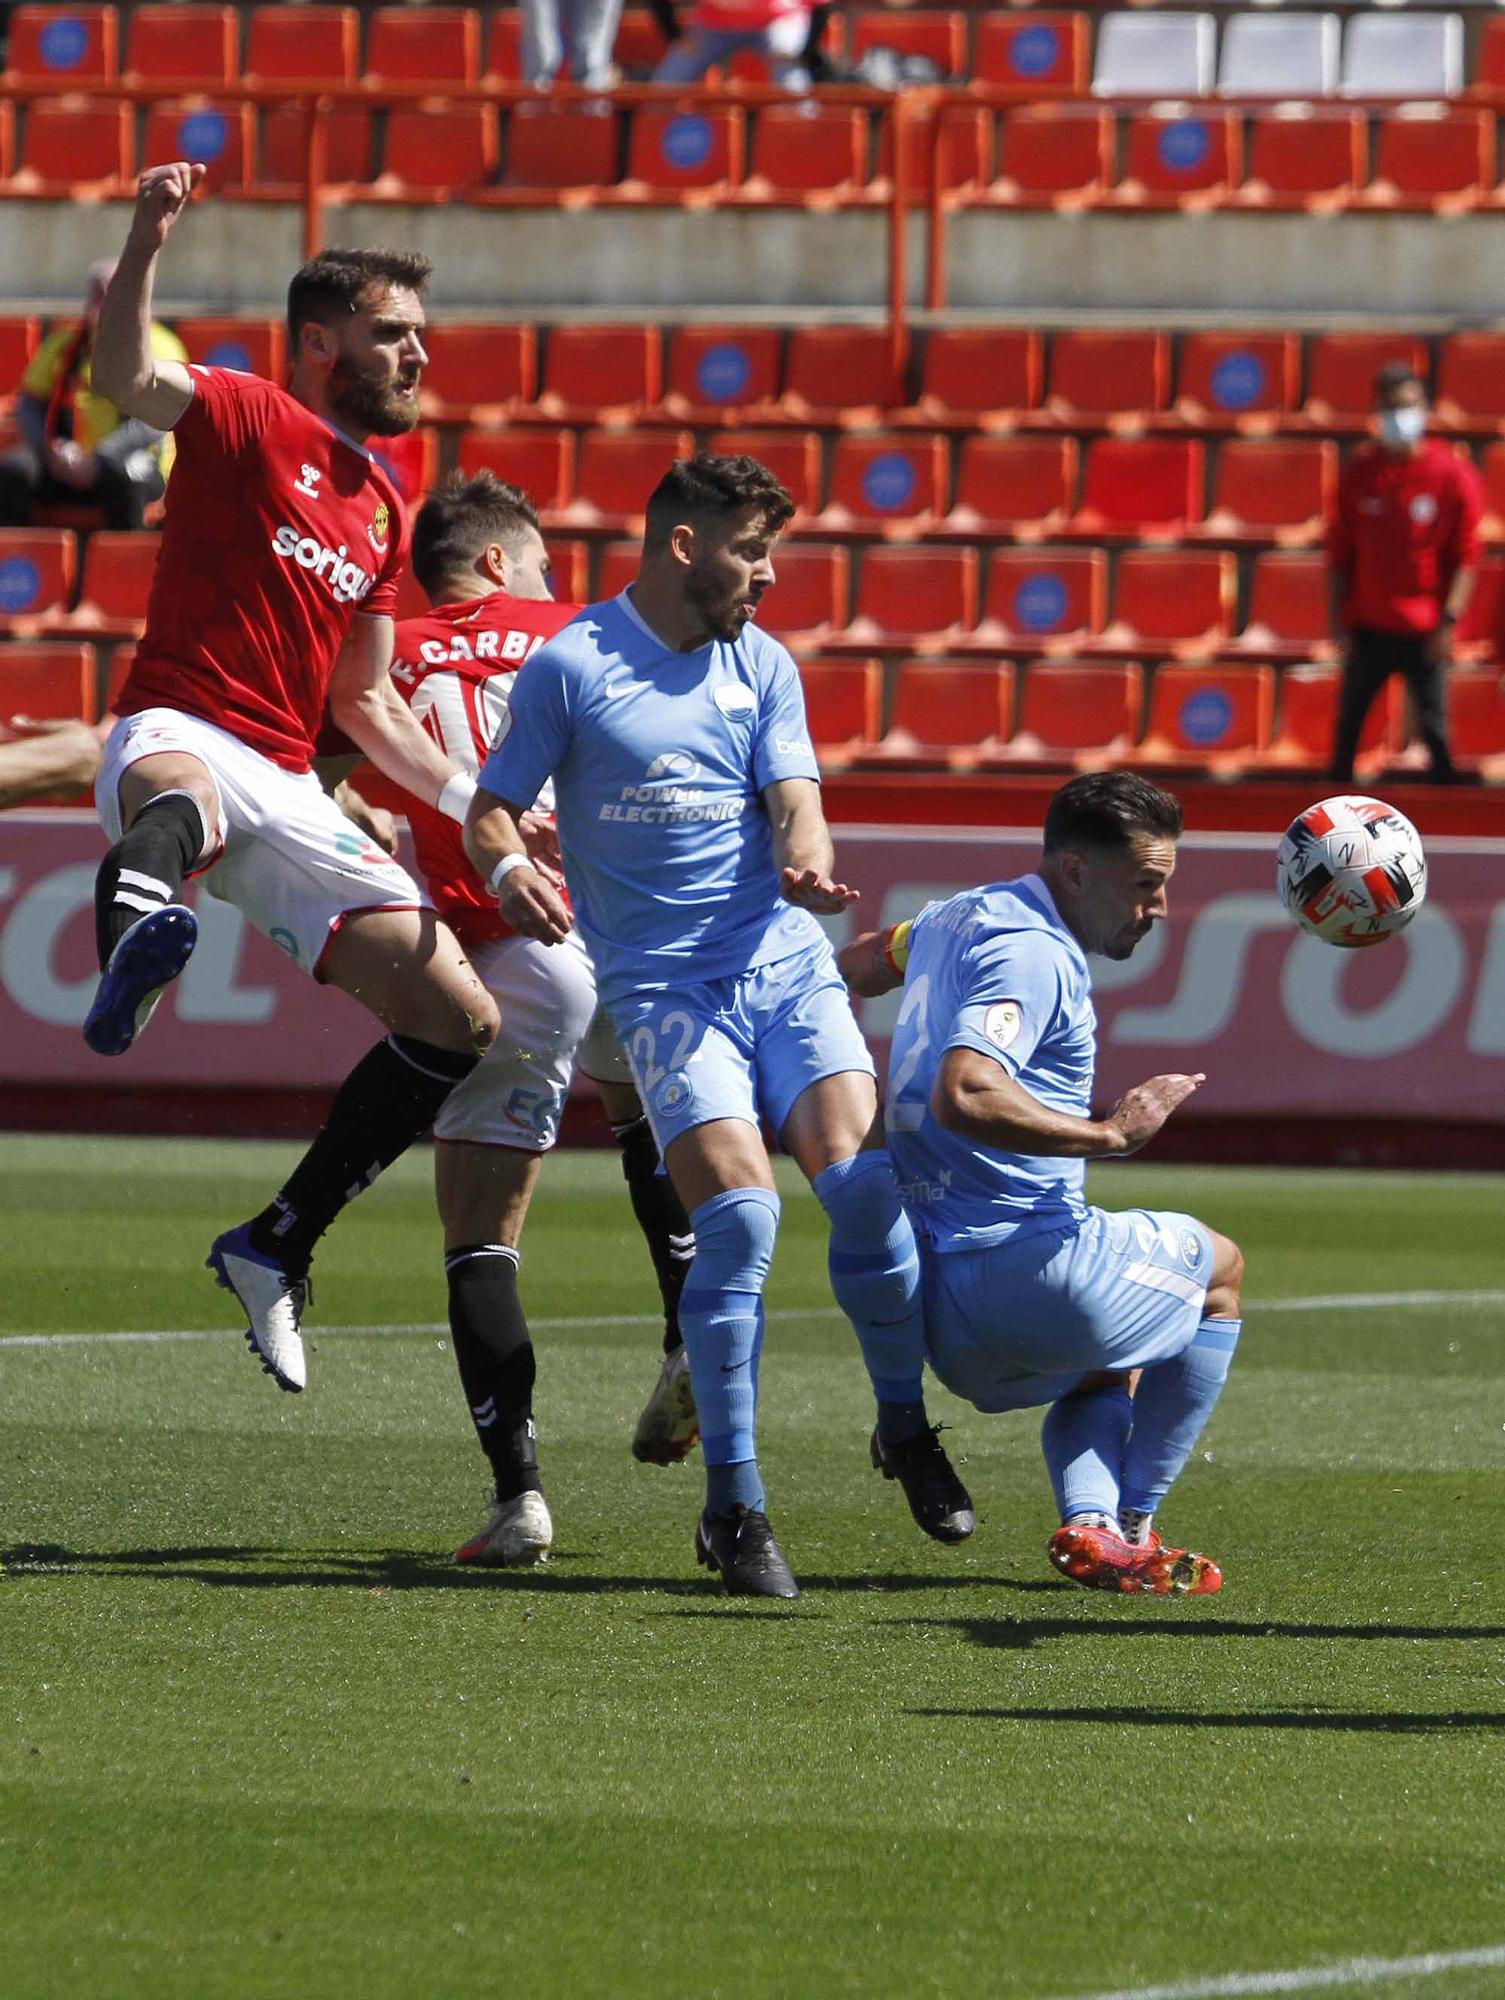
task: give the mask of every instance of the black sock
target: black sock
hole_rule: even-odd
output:
[[[664,1352],[669,1354],[682,1345],[678,1321],[679,1300],[694,1253],[694,1236],[689,1219],[668,1175],[661,1170],[660,1156],[647,1117],[642,1115],[628,1125],[611,1127],[621,1150],[623,1169],[636,1219],[644,1236],[655,1271],[665,1312]]]
[[[315,1243],[343,1208],[429,1128],[452,1089],[477,1066],[478,1055],[447,1050],[408,1036],[392,1034],[372,1048],[342,1083],[323,1127],[270,1206],[251,1221],[250,1232],[252,1247],[276,1257],[294,1272],[306,1271]]]
[[[187,792],[168,792],[149,802],[100,864],[95,883],[96,944],[101,972],[123,933],[145,914],[177,901],[185,874],[203,854],[209,837],[205,814],[198,800]]]
[[[518,1252],[493,1243],[460,1246],[446,1254],[450,1326],[457,1365],[478,1438],[494,1472],[498,1500],[509,1500],[528,1490],[541,1491],[531,1399],[536,1376],[535,1354],[518,1294]]]

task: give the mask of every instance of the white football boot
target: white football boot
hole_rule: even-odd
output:
[[[639,1416],[632,1443],[633,1457],[641,1462],[667,1465],[683,1461],[701,1435],[686,1351],[682,1345],[665,1355],[656,1386]]]
[[[245,1337],[249,1348],[283,1391],[302,1392],[307,1382],[306,1357],[300,1329],[301,1315],[308,1297],[307,1276],[296,1276],[250,1245],[248,1223],[220,1235],[205,1262],[222,1287],[233,1291],[247,1314]]]
[[[546,1560],[553,1540],[552,1520],[541,1491],[529,1490],[507,1501],[492,1500],[488,1521],[480,1532],[456,1551],[456,1561],[484,1566],[533,1566]]]

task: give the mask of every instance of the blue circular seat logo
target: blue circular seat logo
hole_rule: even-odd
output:
[[[1021,631],[1042,633],[1057,630],[1064,622],[1068,609],[1069,595],[1065,582],[1058,573],[1043,571],[1024,578],[1016,589],[1013,602],[1014,622]]]
[[[661,156],[667,165],[679,171],[692,171],[702,166],[711,153],[713,141],[712,129],[708,120],[701,116],[688,114],[674,118],[663,130],[660,144]]]
[[[86,24],[77,17],[61,16],[48,22],[42,30],[37,44],[43,66],[52,71],[71,71],[79,66],[87,54],[89,38]]]
[[[751,360],[745,348],[734,342],[722,342],[707,348],[699,358],[695,368],[695,380],[697,391],[707,402],[715,404],[731,404],[744,394],[751,376]]]
[[[248,348],[242,343],[233,339],[223,339],[214,343],[205,353],[204,360],[206,365],[248,373],[253,372],[252,358]]]
[[[1058,31],[1048,24],[1037,24],[1024,28],[1012,38],[1008,46],[1008,64],[1014,74],[1025,79],[1037,79],[1046,75],[1056,66],[1060,56],[1060,39]]]
[[[917,477],[913,461],[903,453],[893,452],[879,455],[868,464],[862,475],[861,489],[864,500],[878,512],[896,511],[909,503],[917,488]]]
[[[1198,690],[1187,696],[1183,702],[1179,714],[1180,728],[1187,742],[1199,747],[1213,747],[1227,735],[1233,719],[1233,705],[1227,693],[1219,688],[1211,687]]]
[[[226,118],[217,111],[198,111],[185,116],[178,127],[178,143],[181,156],[190,161],[211,164],[219,160],[226,150],[229,137],[229,127]]]
[[[1159,133],[1157,149],[1161,163],[1169,171],[1179,173],[1193,172],[1205,163],[1211,148],[1211,135],[1205,122],[1199,119],[1180,119],[1165,125]]]
[[[36,604],[41,593],[41,579],[36,564],[28,557],[17,555],[0,561],[0,611],[11,614],[28,611]]]
[[[1234,350],[1220,358],[1210,375],[1210,386],[1214,403],[1218,408],[1235,412],[1247,410],[1257,404],[1264,394],[1266,385],[1266,369],[1259,356],[1250,350]]]

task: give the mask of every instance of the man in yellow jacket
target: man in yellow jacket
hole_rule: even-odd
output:
[[[38,502],[66,502],[98,506],[109,529],[141,528],[147,507],[162,496],[172,453],[172,437],[124,415],[91,388],[91,361],[98,310],[114,266],[108,261],[90,267],[82,320],[55,328],[43,341],[22,375],[16,417],[24,441],[0,456],[0,526],[30,526]],[[186,351],[167,327],[152,325],[152,349],[157,356],[186,362]]]

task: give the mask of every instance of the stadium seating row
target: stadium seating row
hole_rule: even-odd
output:
[[[967,78],[990,90],[1033,96],[1092,92],[1109,97],[1405,98],[1457,96],[1465,79],[1466,26],[1460,12],[1371,8],[1343,18],[1337,11],[1259,8],[1218,19],[1211,11],[1125,9],[1106,12],[1094,33],[1089,12],[1049,8],[979,13],[926,7],[854,11],[843,46],[851,60],[883,48],[920,64],[935,81]],[[384,5],[370,9],[363,50],[360,13],[354,6],[253,6],[247,14],[243,41],[239,9],[212,5],[139,5],[128,12],[109,5],[17,6],[11,23],[7,76],[23,82],[109,82],[211,90],[242,80],[253,84],[463,87],[520,78],[518,9]],[[616,57],[627,73],[648,74],[664,46],[656,24],[645,8],[625,14]],[[1505,83],[1505,44],[1498,23],[1484,24],[1475,72],[1482,88]]]
[[[1076,652],[1107,658],[1206,659],[1221,653],[1274,662],[1331,657],[1327,569],[1321,555],[1284,551],[1260,552],[1241,581],[1237,558],[1227,550],[1127,549],[1112,566],[1104,549],[1068,546],[1001,547],[985,562],[974,547],[880,546],[859,557],[847,546],[795,539],[776,554],[777,584],[764,601],[759,621],[801,650],[966,652],[1019,658]],[[95,532],[80,550],[70,529],[0,530],[0,632],[27,638],[58,632],[129,638],[142,629],[158,541],[151,533]],[[554,542],[555,586],[562,597],[599,598],[615,594],[637,574],[638,542],[607,542],[593,565],[587,543]],[[1457,637],[1459,655],[1467,660],[1493,651],[1503,570],[1498,557],[1485,563]],[[408,583],[403,611],[423,608],[416,587]]]
[[[1373,121],[1355,108],[1282,104],[1255,115],[1170,101],[1121,116],[1095,103],[1022,104],[999,115],[979,104],[947,104],[930,127],[910,127],[905,165],[913,200],[927,199],[935,179],[953,205],[1016,208],[1453,211],[1502,205],[1495,110],[1430,102],[1406,104]],[[599,203],[734,203],[828,207],[878,204],[891,196],[889,135],[861,105],[809,100],[748,112],[738,105],[614,108],[608,99],[572,109],[532,100],[503,115],[494,105],[431,100],[378,113],[358,104],[333,107],[321,124],[331,200],[542,202],[562,194]],[[0,195],[97,199],[122,190],[140,166],[179,155],[205,162],[211,189],[236,198],[293,200],[304,179],[307,157],[306,115],[293,104],[257,110],[234,99],[198,96],[158,101],[141,113],[125,102],[71,97],[0,106]]]

